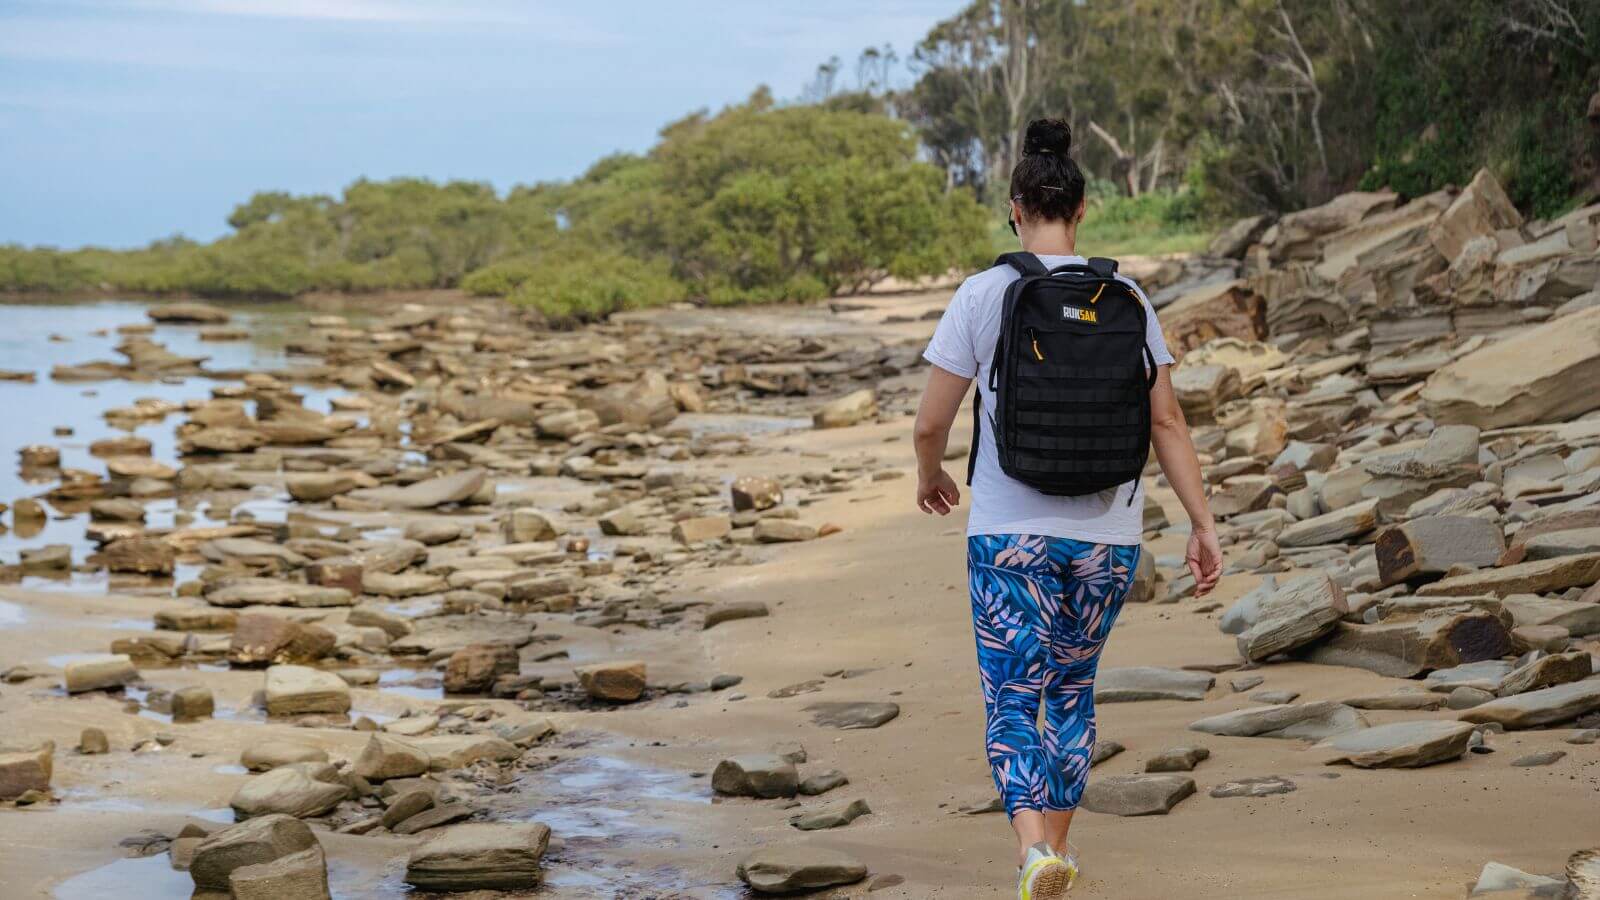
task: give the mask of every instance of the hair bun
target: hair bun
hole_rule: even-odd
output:
[[[1042,118],[1031,121],[1027,128],[1023,145],[1023,155],[1054,154],[1066,157],[1070,155],[1072,140],[1072,130],[1067,121],[1059,118]]]

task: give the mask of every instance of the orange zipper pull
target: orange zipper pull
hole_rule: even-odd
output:
[[[1105,283],[1101,283],[1095,294],[1090,301],[1091,305],[1097,304],[1098,299],[1105,287]]]
[[[1030,328],[1030,335],[1033,351],[1036,357],[1040,361],[1044,361],[1045,359],[1040,350],[1038,345],[1036,333],[1032,332]]]

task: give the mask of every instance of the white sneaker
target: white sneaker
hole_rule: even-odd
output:
[[[1018,900],[1058,900],[1066,896],[1076,876],[1075,862],[1064,859],[1047,845],[1041,842],[1031,846],[1019,871]]]

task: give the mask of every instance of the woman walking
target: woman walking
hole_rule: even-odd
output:
[[[1011,223],[1026,251],[966,280],[955,293],[924,355],[933,366],[915,425],[919,509],[946,516],[959,504],[960,489],[942,467],[949,431],[970,383],[977,378],[975,429],[968,479],[973,495],[967,530],[969,581],[986,718],[986,755],[1018,841],[1019,900],[1050,900],[1064,895],[1077,875],[1079,861],[1066,836],[1086,782],[1096,736],[1093,691],[1098,659],[1132,581],[1139,557],[1144,503],[1139,475],[1151,447],[1193,526],[1185,558],[1203,595],[1220,577],[1222,556],[1204,494],[1200,465],[1168,376],[1173,360],[1152,309],[1135,283],[1115,273],[1115,263],[1078,256],[1075,233],[1084,213],[1084,177],[1071,157],[1071,128],[1061,119],[1032,121],[1009,185]]]

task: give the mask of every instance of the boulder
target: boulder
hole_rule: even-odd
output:
[[[597,431],[601,426],[599,416],[593,411],[586,409],[575,409],[554,412],[541,416],[535,422],[535,426],[541,437],[569,440],[582,434]]]
[[[588,695],[595,699],[619,702],[630,702],[640,698],[646,687],[646,666],[644,662],[631,660],[600,663],[579,667],[574,670],[581,686]]]
[[[1520,227],[1523,220],[1494,175],[1486,168],[1478,171],[1472,180],[1428,228],[1428,241],[1445,260],[1455,261],[1470,240],[1480,237],[1494,237],[1497,232]]]
[[[129,656],[121,654],[103,654],[68,662],[64,669],[64,687],[68,694],[119,688],[138,679],[139,675]]]
[[[227,659],[231,665],[251,666],[281,663],[306,663],[318,661],[333,652],[336,642],[335,634],[320,626],[302,624],[281,616],[256,613],[246,613],[238,617],[227,651]]]
[[[391,779],[417,776],[428,772],[430,767],[430,756],[428,752],[414,745],[386,735],[372,734],[352,769],[353,773],[374,783]]]
[[[1509,730],[1519,730],[1563,723],[1600,709],[1600,679],[1590,678],[1493,700],[1462,712],[1459,717],[1462,721],[1481,724],[1497,723]]]
[[[285,487],[290,496],[298,502],[307,503],[324,502],[338,496],[375,483],[370,477],[356,473],[338,472],[317,472],[313,473],[290,473],[285,475]]]
[[[1244,395],[1244,386],[1238,370],[1223,365],[1205,364],[1178,366],[1172,376],[1173,389],[1181,407],[1186,415],[1197,422],[1208,422],[1217,408]]]
[[[236,868],[228,875],[233,900],[326,900],[330,898],[326,861],[324,852],[319,844],[303,850],[271,861]]]
[[[250,742],[241,753],[240,764],[252,771],[265,771],[284,766],[299,763],[327,763],[329,759],[328,754],[322,749],[309,745],[280,740],[265,740]]]
[[[764,798],[793,797],[798,792],[799,780],[794,763],[775,754],[748,754],[724,759],[717,764],[712,776],[712,788],[718,794]]]
[[[671,533],[674,541],[685,546],[726,537],[731,533],[732,523],[730,517],[719,515],[687,518],[675,523]]]
[[[1269,214],[1259,214],[1238,219],[1218,232],[1206,249],[1206,256],[1221,258],[1242,259],[1251,245],[1255,243],[1273,222],[1273,217]]]
[[[1593,673],[1592,657],[1588,651],[1574,651],[1572,652],[1542,656],[1514,669],[1503,678],[1495,692],[1498,696],[1505,697],[1586,679]]]
[[[1097,703],[1109,703],[1166,700],[1197,701],[1204,700],[1207,692],[1215,684],[1215,677],[1207,673],[1156,667],[1118,667],[1101,669],[1095,679],[1094,698]]]
[[[790,824],[799,830],[806,831],[843,827],[863,815],[871,814],[871,809],[865,800],[857,799],[852,801],[835,803],[821,808],[805,812],[791,819]]]
[[[734,480],[730,489],[732,507],[735,512],[752,511],[761,511],[778,506],[783,500],[783,491],[779,482],[774,479],[751,476],[744,476]]]
[[[864,879],[868,872],[867,866],[844,852],[811,845],[762,846],[740,861],[735,872],[739,879],[759,894],[798,894],[834,886],[854,884]]]
[[[280,814],[303,818],[322,815],[330,811],[348,796],[349,790],[344,784],[318,780],[307,773],[306,767],[316,765],[303,763],[280,767],[250,778],[240,787],[229,802],[237,819],[241,821],[257,816]]]
[[[46,741],[36,746],[24,749],[9,749],[0,747],[0,801],[14,800],[31,791],[48,792],[53,773],[53,757],[55,746],[53,742]]]
[[[1511,651],[1510,636],[1503,619],[1494,612],[1464,607],[1443,609],[1424,615],[1402,617],[1373,624],[1338,623],[1329,637],[1306,653],[1305,659],[1316,664],[1350,666],[1392,677],[1414,677],[1436,669],[1446,669],[1463,664],[1497,658]]]
[[[1474,729],[1471,724],[1444,720],[1422,720],[1386,724],[1359,730],[1329,738],[1314,747],[1311,752],[1320,756],[1325,764],[1344,762],[1360,768],[1416,768],[1457,759],[1466,753]]]
[[[211,717],[215,710],[215,699],[211,689],[200,685],[190,685],[178,689],[171,694],[170,711],[174,723],[190,722]]]
[[[1284,584],[1275,592],[1262,598],[1253,624],[1236,639],[1239,652],[1247,660],[1254,662],[1297,649],[1314,642],[1335,629],[1339,621],[1349,611],[1343,592],[1337,583],[1324,574],[1318,573],[1297,578]]]
[[[1600,527],[1585,528],[1548,532],[1531,537],[1524,542],[1527,560],[1536,560],[1600,552]]]
[[[381,819],[383,826],[392,830],[401,823],[434,806],[436,799],[434,791],[427,789],[415,789],[395,796],[390,799]]]
[[[1251,707],[1198,720],[1187,727],[1191,730],[1223,736],[1292,739],[1299,738],[1320,740],[1366,727],[1367,721],[1356,710],[1335,701],[1319,701],[1309,703]]]
[[[89,557],[89,563],[106,567],[109,572],[153,576],[171,576],[175,569],[176,551],[162,539],[147,537],[125,537],[114,540]]]
[[[1420,396],[1426,413],[1440,423],[1469,423],[1485,429],[1568,420],[1600,407],[1600,393],[1589,388],[1600,380],[1600,305],[1555,318],[1466,354],[1430,375]]]
[[[1247,341],[1260,341],[1268,336],[1266,299],[1244,279],[1208,282],[1184,294],[1162,309],[1160,320],[1169,348],[1180,355],[1219,337],[1229,337]]]
[[[1275,541],[1283,547],[1299,547],[1348,542],[1372,531],[1378,523],[1378,500],[1371,499],[1292,524],[1279,533]]]
[[[388,509],[428,509],[465,501],[477,494],[485,483],[486,473],[479,469],[471,469],[462,472],[423,480],[401,487],[390,486],[358,489],[347,494],[350,498]]]
[[[520,670],[520,659],[516,648],[505,644],[481,643],[467,646],[451,654],[447,664],[444,679],[444,689],[448,694],[487,693],[501,675],[516,675]]]
[[[457,540],[463,535],[463,527],[455,522],[432,519],[419,519],[407,523],[403,531],[403,538],[409,541],[414,541],[427,546],[433,546]]]
[[[102,499],[92,501],[89,509],[91,521],[124,522],[143,522],[147,515],[143,504],[134,500],[122,498]]]
[[[1600,633],[1600,603],[1577,600],[1550,599],[1528,594],[1506,596],[1503,602],[1504,609],[1510,614],[1518,627],[1529,626],[1551,626],[1563,628],[1570,635],[1584,635]]]
[[[1196,790],[1194,779],[1184,775],[1172,774],[1136,774],[1098,777],[1090,781],[1082,795],[1081,806],[1092,812],[1124,816],[1164,815]]]
[[[205,592],[204,598],[210,605],[231,608],[255,605],[288,606],[303,608],[320,608],[352,605],[354,600],[350,591],[342,588],[302,584],[266,578],[247,577],[230,579]]]
[[[1600,552],[1525,562],[1447,578],[1418,588],[1418,596],[1469,596],[1489,594],[1501,597],[1517,594],[1533,594],[1556,593],[1575,587],[1582,588],[1600,582]]]
[[[275,665],[266,670],[265,699],[268,716],[285,716],[311,714],[341,714],[347,712],[351,705],[350,691],[346,682],[333,673],[296,665]]]
[[[108,753],[110,749],[109,740],[103,729],[91,727],[82,730],[77,751],[83,755],[95,755]]]
[[[847,427],[877,415],[877,405],[876,392],[871,389],[862,389],[831,401],[813,414],[813,427],[820,429]]]
[[[231,889],[230,875],[240,868],[268,863],[319,846],[309,826],[296,818],[286,815],[263,815],[219,830],[206,837],[195,847],[189,866],[189,872],[197,891],[217,891],[226,896]]]
[[[419,890],[441,892],[530,890],[539,886],[543,876],[541,860],[549,844],[550,829],[541,823],[534,822],[524,824],[502,823],[467,823],[443,830],[411,851],[407,861],[404,881]]]
[[[538,510],[524,507],[511,510],[502,523],[502,533],[507,543],[519,543],[554,540],[561,532],[547,516]]]
[[[1187,745],[1167,749],[1157,754],[1146,762],[1145,772],[1152,773],[1187,772],[1192,770],[1201,762],[1209,758],[1211,752],[1205,746]]]
[[[1385,586],[1441,576],[1456,566],[1482,568],[1493,565],[1505,551],[1505,542],[1500,526],[1493,521],[1475,516],[1440,515],[1417,518],[1382,530],[1377,536],[1374,547],[1380,578]]]

